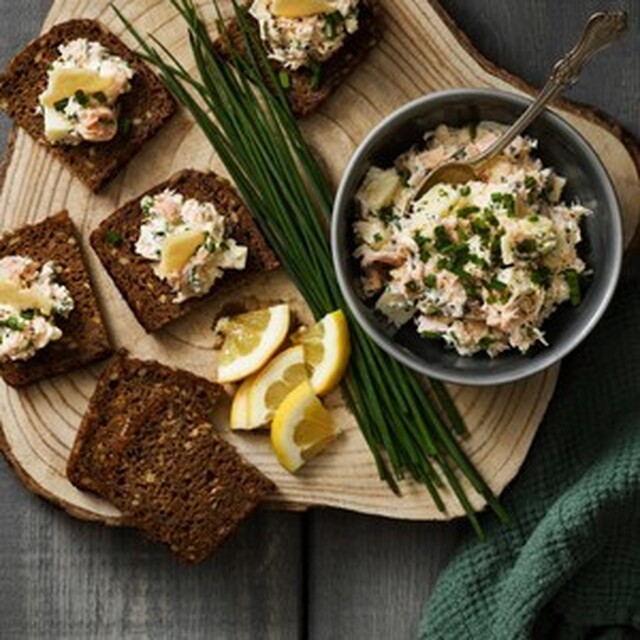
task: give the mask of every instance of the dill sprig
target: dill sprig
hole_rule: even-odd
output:
[[[464,423],[441,382],[429,381],[429,394],[415,374],[382,351],[357,324],[344,301],[333,269],[328,234],[333,198],[332,190],[304,139],[287,100],[285,90],[244,10],[232,0],[244,46],[237,47],[226,37],[226,58],[213,44],[193,0],[169,0],[185,21],[199,77],[195,77],[154,35],[145,40],[132,24],[114,7],[120,18],[141,46],[141,56],[157,68],[165,85],[191,114],[226,167],[253,216],[317,319],[340,307],[348,315],[352,339],[352,357],[342,386],[372,454],[381,477],[399,494],[398,481],[408,475],[425,486],[440,511],[446,511],[441,491],[452,490],[479,536],[484,534],[462,483],[463,476],[502,520],[507,520],[507,514],[462,449],[454,435],[465,435]],[[216,0],[212,0],[223,35],[227,32]]]

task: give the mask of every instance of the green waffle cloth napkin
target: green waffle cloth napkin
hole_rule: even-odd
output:
[[[589,338],[563,362],[556,392],[521,471],[502,497],[512,519],[511,525],[501,525],[491,513],[483,516],[487,540],[468,539],[442,575],[427,605],[420,629],[420,638],[431,640],[511,640],[531,638],[557,639],[640,637],[640,526],[640,278],[635,273],[620,284],[610,308]]]

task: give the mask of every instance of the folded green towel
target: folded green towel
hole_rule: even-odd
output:
[[[421,627],[421,638],[432,640],[551,638],[596,638],[620,636],[620,628],[640,630],[640,278],[633,277],[622,283],[606,316],[585,343],[563,363],[555,395],[520,474],[502,497],[513,521],[509,526],[500,525],[489,515],[483,520],[488,532],[487,541],[469,540],[443,574],[427,607]]]

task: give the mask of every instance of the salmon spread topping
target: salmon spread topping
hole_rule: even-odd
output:
[[[518,136],[505,151],[482,171],[478,179],[461,185],[437,184],[416,201],[411,202],[416,189],[428,172],[447,159],[471,157],[488,148],[504,132],[504,126],[490,122],[453,129],[443,124],[425,135],[425,144],[399,156],[391,169],[370,168],[356,196],[358,214],[353,226],[356,242],[354,256],[362,269],[362,287],[366,298],[375,299],[375,308],[397,327],[413,320],[418,332],[425,338],[442,339],[464,357],[483,351],[492,357],[512,348],[524,353],[537,343],[547,344],[542,324],[566,300],[577,306],[581,297],[581,283],[589,273],[577,250],[582,238],[580,223],[591,211],[577,203],[567,203],[561,198],[566,181],[534,156],[538,141]]]
[[[28,360],[51,342],[58,340],[62,337],[62,331],[56,324],[56,318],[66,318],[74,307],[74,302],[68,289],[58,282],[58,268],[55,262],[49,261],[40,266],[37,262],[25,257],[12,255],[0,259],[0,362]]]
[[[124,126],[119,120],[118,99],[130,90],[134,71],[125,60],[112,54],[99,43],[80,38],[62,45],[58,48],[60,55],[49,68],[47,89],[39,96],[39,111],[44,117],[45,137],[53,145],[77,145],[84,141],[96,143],[111,141],[116,135],[119,128]]]
[[[176,294],[174,302],[180,303],[190,298],[205,296],[209,292],[216,281],[223,276],[226,269],[243,270],[246,266],[248,248],[239,244],[229,235],[224,216],[220,214],[212,203],[189,199],[174,190],[167,189],[153,196],[146,196],[140,201],[143,217],[139,238],[135,247],[136,253],[154,262],[154,272],[159,278],[166,280]]]

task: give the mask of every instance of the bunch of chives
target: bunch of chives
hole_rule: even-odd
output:
[[[501,519],[506,520],[507,514],[465,454],[454,435],[464,436],[465,426],[442,383],[430,379],[428,394],[415,374],[386,354],[366,335],[348,311],[334,273],[327,233],[333,197],[328,183],[304,139],[287,101],[286,93],[268,61],[267,54],[243,10],[232,0],[244,46],[236,48],[228,37],[226,43],[232,64],[214,47],[193,0],[169,0],[186,22],[199,77],[192,76],[178,59],[152,35],[150,45],[116,8],[118,15],[142,47],[142,57],[157,67],[166,86],[191,114],[227,168],[253,216],[317,319],[340,307],[349,316],[352,341],[352,357],[343,384],[348,400],[376,463],[380,476],[399,494],[398,482],[407,474],[425,486],[440,511],[446,510],[440,493],[447,487],[454,492],[479,537],[483,531],[459,478],[462,474]],[[220,25],[224,25],[216,0],[212,0]]]

